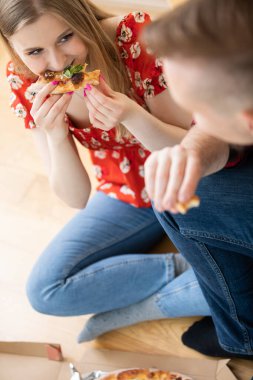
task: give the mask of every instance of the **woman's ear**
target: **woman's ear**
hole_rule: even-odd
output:
[[[253,132],[253,108],[249,110],[243,112],[243,117],[246,122],[247,122],[248,128],[251,132],[252,134]]]

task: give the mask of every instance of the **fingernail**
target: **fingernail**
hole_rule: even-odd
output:
[[[87,84],[85,88],[85,90],[86,90],[90,91],[92,88],[93,87],[89,84]]]
[[[52,81],[51,84],[54,85],[58,85],[59,83],[59,81]]]
[[[75,92],[73,91],[69,92],[66,93],[69,95],[71,95]]]
[[[103,75],[101,74],[100,73],[100,78],[105,81],[105,79]]]
[[[88,97],[87,96],[85,89],[84,89],[83,93],[84,97]]]

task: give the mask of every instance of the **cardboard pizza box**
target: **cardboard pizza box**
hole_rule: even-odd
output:
[[[82,359],[78,362],[73,363],[80,373],[87,374],[95,370],[110,371],[120,369],[137,367],[156,368],[178,372],[188,375],[194,380],[237,380],[227,366],[228,360],[185,359],[167,356],[139,354],[127,352],[96,349],[87,348],[84,352]],[[70,376],[69,363],[62,358],[60,346],[55,344],[33,343],[24,343],[20,342],[14,343],[0,342],[0,380],[70,380]]]

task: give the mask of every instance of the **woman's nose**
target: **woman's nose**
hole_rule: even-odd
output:
[[[59,51],[53,51],[55,52],[51,52],[48,58],[48,70],[55,71],[61,71],[65,69],[68,65],[67,59],[66,55]]]

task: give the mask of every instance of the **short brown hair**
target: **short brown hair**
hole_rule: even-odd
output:
[[[191,57],[227,59],[234,58],[253,57],[253,0],[190,0],[186,2],[165,14],[151,25],[147,27],[143,36],[144,40],[157,55],[162,56],[172,56],[178,55],[184,57]]]

